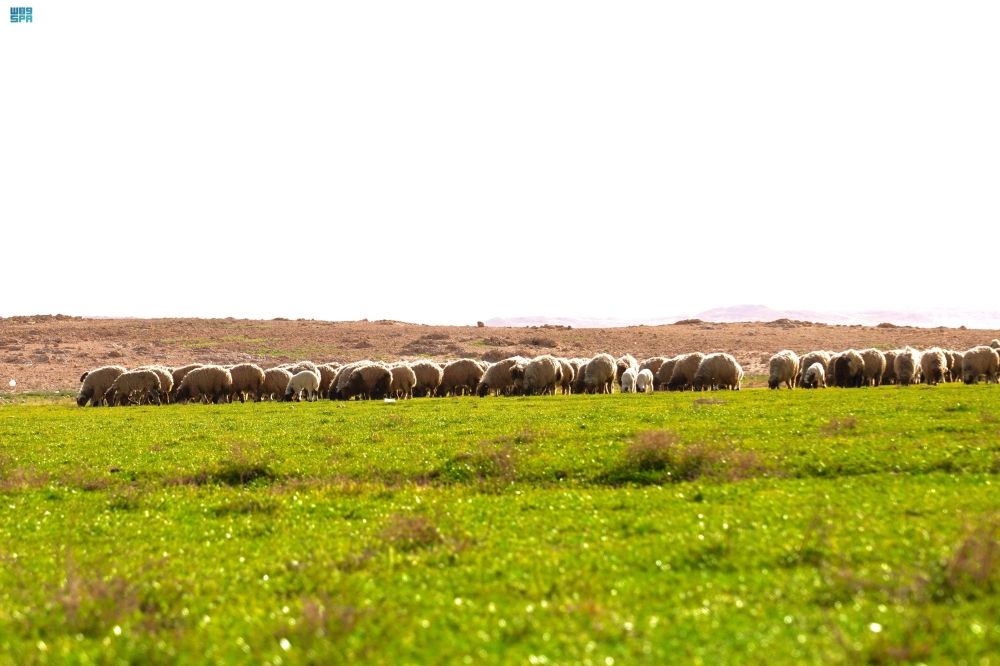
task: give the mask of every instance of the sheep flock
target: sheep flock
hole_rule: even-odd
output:
[[[129,369],[111,364],[82,373],[77,405],[116,406],[194,402],[298,401],[368,399],[406,399],[422,397],[547,395],[581,393],[646,393],[656,391],[739,390],[745,373],[732,354],[692,352],[671,357],[657,356],[640,361],[628,354],[617,358],[604,352],[591,358],[561,358],[546,354],[531,359],[517,356],[490,363],[469,358],[440,363],[428,360],[389,362],[362,360],[349,363],[299,361],[265,369],[253,362],[233,365],[193,364],[175,368],[153,365]],[[769,360],[768,387],[774,389],[878,386],[884,384],[929,384],[960,381],[970,385],[983,380],[997,384],[1000,371],[1000,340],[961,352],[936,348],[921,351],[910,347],[882,352],[877,349],[810,352],[800,355],[791,350],[778,351]]]

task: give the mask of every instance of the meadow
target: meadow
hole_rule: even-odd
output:
[[[79,409],[67,397],[38,397],[0,406],[0,663],[530,663],[997,663],[1000,647],[1000,386],[951,384],[931,387],[594,395],[514,398],[206,405]]]

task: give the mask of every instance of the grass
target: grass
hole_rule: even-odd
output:
[[[0,664],[43,661],[325,663],[501,662],[556,663],[992,663],[1000,649],[1000,387],[944,385],[848,390],[421,400],[397,402],[201,405],[82,410],[59,396],[0,406]]]

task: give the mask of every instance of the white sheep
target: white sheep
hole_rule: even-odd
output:
[[[894,373],[897,381],[900,385],[905,386],[919,381],[919,373],[921,366],[920,353],[916,350],[908,346],[899,351],[894,360]]]
[[[984,345],[975,347],[964,352],[962,362],[962,376],[965,384],[976,384],[981,376],[985,376],[988,382],[997,383],[998,364],[1000,366],[1000,358],[996,349]]]
[[[943,350],[936,348],[932,348],[923,352],[920,359],[921,371],[924,383],[931,385],[935,385],[946,380],[949,374],[948,363],[947,357]]]
[[[636,385],[637,392],[650,393],[654,391],[654,374],[650,368],[644,368],[639,371],[637,378]]]
[[[740,390],[740,385],[744,374],[742,368],[733,356],[727,353],[713,353],[706,356],[701,360],[691,385],[695,391],[722,389]]]
[[[226,368],[215,365],[208,365],[195,368],[183,376],[180,386],[176,389],[175,400],[179,402],[189,400],[200,400],[207,397],[217,404],[221,402],[231,394],[233,385],[231,373]]]
[[[693,387],[694,378],[703,359],[705,358],[705,354],[698,352],[693,352],[676,357],[672,373],[669,381],[667,387],[669,391],[682,390],[686,390]]]
[[[794,388],[799,371],[799,367],[800,361],[798,356],[794,351],[786,349],[778,352],[771,357],[769,361],[769,374],[768,387],[771,389],[778,389],[783,382],[790,389]]]
[[[150,370],[132,370],[121,374],[116,378],[112,385],[105,393],[104,398],[109,406],[118,405],[128,405],[135,395],[136,402],[147,400],[152,403],[161,404],[160,395],[160,380],[157,374]]]
[[[626,367],[622,373],[620,379],[621,393],[636,393],[637,391],[638,372],[632,367]]]
[[[800,358],[800,369],[799,382],[801,386],[804,382],[803,377],[803,371],[815,363],[820,363],[823,369],[825,377],[829,369],[829,364],[831,355],[828,351],[818,350],[807,353]],[[824,388],[825,386],[825,378],[824,380]]]
[[[587,393],[611,393],[613,384],[616,378],[617,362],[611,355],[606,353],[601,353],[590,359],[583,369],[583,384]]]
[[[315,401],[319,394],[320,381],[321,381],[319,373],[308,370],[303,370],[293,374],[286,388],[283,398],[284,402],[293,400],[302,401],[303,397],[309,401]]]
[[[81,374],[80,380],[82,384],[76,399],[78,406],[83,407],[89,402],[94,407],[100,406],[108,389],[112,386],[116,378],[128,370],[123,366],[104,366]]]
[[[804,388],[826,388],[825,374],[824,365],[817,360],[808,367],[803,375],[801,386]]]
[[[531,360],[524,366],[523,377],[523,390],[525,395],[546,394],[554,395],[556,385],[562,382],[562,367],[558,360],[550,355],[541,355]],[[516,370],[512,374],[516,375]]]

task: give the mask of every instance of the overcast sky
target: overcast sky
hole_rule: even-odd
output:
[[[811,310],[996,307],[1000,246],[1000,2],[982,2],[523,2],[104,2],[35,1],[33,24],[0,24],[0,97],[0,315],[60,312],[79,315],[388,318],[431,323],[468,323],[495,316],[546,315],[642,318],[747,302]]]

